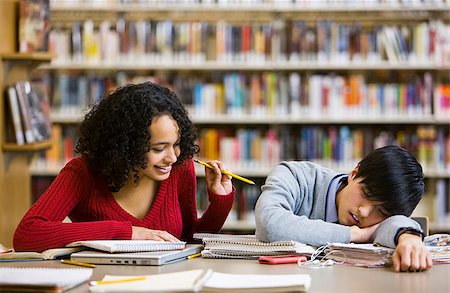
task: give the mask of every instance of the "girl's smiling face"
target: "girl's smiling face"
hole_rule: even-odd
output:
[[[150,150],[147,154],[148,163],[146,168],[142,170],[143,178],[146,178],[157,181],[162,181],[168,178],[170,174],[173,165],[177,160],[181,152],[179,141],[180,140],[179,127],[176,121],[170,115],[165,115],[154,118],[149,128],[151,134],[150,143]]]

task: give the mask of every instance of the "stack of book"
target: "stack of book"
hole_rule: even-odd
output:
[[[280,255],[294,254],[311,256],[315,250],[313,247],[294,241],[286,241],[264,242],[260,241],[253,235],[237,235],[215,234],[198,234],[194,234],[194,238],[201,239],[204,245],[204,249],[202,252],[202,257],[207,258],[220,258],[243,259],[257,259],[261,256]]]
[[[450,263],[450,234],[436,234],[425,237],[424,242],[425,245],[429,251],[434,264],[439,264]]]
[[[358,244],[352,243],[348,244],[340,243],[330,243],[325,250],[325,257],[334,261],[340,264],[346,264],[355,266],[370,267],[381,267],[390,265],[392,262],[392,255],[395,249],[380,246],[369,243]]]

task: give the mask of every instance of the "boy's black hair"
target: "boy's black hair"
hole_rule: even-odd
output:
[[[139,169],[147,166],[147,154],[150,149],[149,141],[151,136],[149,129],[153,118],[169,114],[177,123],[179,128],[181,153],[176,163],[177,165],[200,151],[196,143],[197,133],[182,102],[175,93],[163,86],[148,82],[138,84],[132,84],[121,87],[104,98],[98,104],[93,106],[78,129],[79,137],[75,150],[84,157],[90,167],[98,171],[103,175],[110,191],[118,191],[129,180],[130,174],[136,183],[139,179]]]
[[[362,178],[361,182],[364,186],[364,190],[369,200],[380,203],[384,210],[388,216],[397,215],[401,215],[410,216],[424,193],[424,177],[421,165],[417,161],[408,151],[398,146],[388,146],[372,150],[360,163],[355,178]]]

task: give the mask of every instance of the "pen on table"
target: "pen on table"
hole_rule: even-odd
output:
[[[121,283],[139,281],[145,280],[148,278],[144,276],[140,277],[134,277],[130,278],[113,280],[105,281],[91,281],[90,280],[89,285],[94,286],[108,284]]]
[[[191,259],[198,257],[202,255],[201,253],[198,253],[190,255],[186,258]]]
[[[84,267],[95,268],[95,265],[93,264],[86,263],[70,260],[61,260],[61,263],[73,265],[82,266]]]
[[[221,173],[225,174],[242,181],[249,184],[255,185],[256,184],[252,181],[248,179],[232,173],[228,171],[224,170],[221,170]],[[198,163],[207,167],[207,168],[214,169],[211,165],[205,162],[195,159],[193,160]]]

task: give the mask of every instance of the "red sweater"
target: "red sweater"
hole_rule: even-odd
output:
[[[142,219],[136,218],[124,210],[115,200],[101,175],[91,170],[83,158],[76,158],[67,163],[47,190],[26,214],[16,229],[14,237],[14,248],[18,251],[41,251],[51,248],[62,247],[73,241],[90,240],[132,239],[132,226],[139,226],[151,229],[164,230],[180,239],[187,240],[191,239],[194,232],[219,232],[233,205],[235,190],[225,196],[208,193],[210,204],[201,218],[197,218],[196,197],[196,179],[193,161],[189,160],[173,168],[168,179],[161,182],[159,191],[153,203],[146,216]],[[73,223],[62,223],[67,216],[71,219]]]

